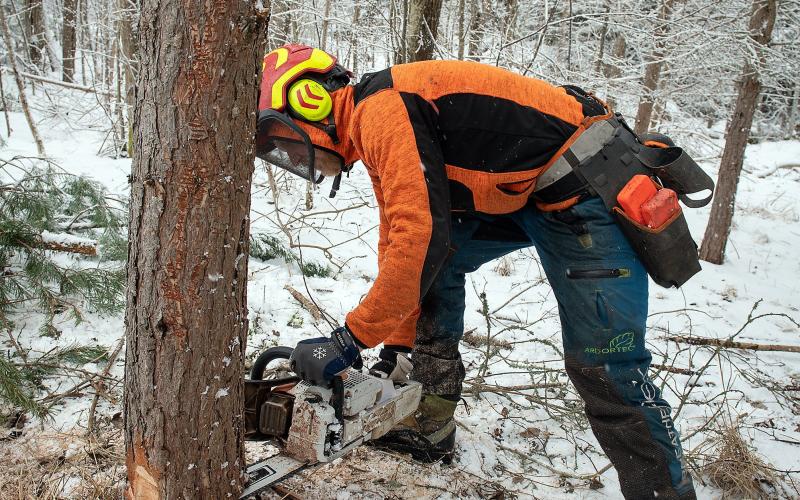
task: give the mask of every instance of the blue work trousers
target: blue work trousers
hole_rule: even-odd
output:
[[[542,212],[531,206],[505,216],[454,214],[452,219],[451,244],[453,251],[423,299],[413,357],[415,367],[411,377],[423,383],[425,392],[453,397],[459,395],[465,371],[457,348],[464,331],[465,274],[477,270],[481,265],[518,249],[534,245],[558,304],[567,373],[585,403],[585,410],[596,437],[618,472],[623,493],[628,498],[694,498],[692,483],[685,466],[679,436],[671,417],[672,410],[648,376],[651,355],[644,344],[648,303],[648,281],[646,272],[629,244],[600,199],[593,197],[561,212]]]

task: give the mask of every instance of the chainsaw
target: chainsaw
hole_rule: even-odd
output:
[[[415,411],[421,399],[421,384],[411,381],[400,383],[366,374],[352,368],[334,378],[330,387],[312,385],[293,375],[264,379],[267,366],[275,360],[288,359],[294,349],[286,347],[273,347],[262,353],[252,365],[250,380],[245,380],[245,439],[252,441],[272,441],[281,451],[277,454],[248,466],[246,470],[248,481],[239,499],[257,500],[277,482],[302,469],[330,462],[347,454],[362,443],[383,436],[397,423]]]

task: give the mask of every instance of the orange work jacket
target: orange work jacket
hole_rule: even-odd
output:
[[[351,88],[353,107],[347,110],[348,149],[364,162],[372,181],[380,213],[379,252],[379,273],[367,297],[345,318],[348,326],[361,343],[369,347],[380,344],[411,347],[414,342],[420,302],[448,255],[451,212],[477,212],[489,214],[508,214],[527,206],[538,177],[593,118],[609,115],[605,105],[574,87],[559,87],[495,67],[464,61],[428,61],[395,66],[366,76]]]

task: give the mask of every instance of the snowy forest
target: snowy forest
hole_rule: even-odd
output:
[[[704,269],[678,289],[649,284],[646,346],[652,354],[649,376],[670,406],[698,498],[800,498],[800,243],[800,0],[233,0],[229,1],[119,0],[2,0],[0,15],[0,391],[0,499],[222,498],[240,495],[245,465],[275,450],[270,444],[242,441],[244,377],[263,350],[330,334],[366,296],[378,274],[379,208],[367,170],[358,162],[332,198],[330,179],[317,186],[253,156],[261,62],[267,52],[293,42],[326,50],[359,81],[365,74],[424,59],[474,61],[558,85],[574,85],[593,93],[625,118],[636,133],[665,133],[694,159],[717,184],[711,204],[684,211]],[[273,485],[270,498],[462,498],[623,499],[616,471],[593,433],[581,396],[567,375],[557,301],[534,247],[507,254],[467,275],[464,330],[459,349],[467,373],[455,412],[457,442],[452,463],[423,464],[403,454],[361,445],[339,460],[301,471]],[[361,352],[366,366],[378,362],[378,348]]]

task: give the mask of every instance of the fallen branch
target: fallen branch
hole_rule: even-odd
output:
[[[653,363],[650,366],[655,369],[672,373],[686,375],[695,375],[699,372],[683,368],[676,367],[668,365],[658,364]]]
[[[762,351],[775,351],[800,353],[800,346],[773,344],[761,344],[746,342],[733,341],[729,340],[698,337],[678,336],[670,336],[665,338],[674,342],[695,345],[716,346],[714,347]]]
[[[43,83],[80,91],[87,93],[91,93],[113,97],[115,96],[113,92],[98,89],[94,88],[52,79],[24,72],[17,72],[22,77],[31,80]],[[2,67],[1,70],[6,71],[14,71],[10,68]]]
[[[488,345],[491,347],[497,347],[503,349],[511,349],[512,345],[508,341],[500,339],[492,338],[488,339],[484,336],[474,334],[474,329],[465,333],[462,339],[465,343],[473,347],[484,347]]]
[[[490,384],[476,383],[471,383],[466,381],[464,382],[470,386],[462,391],[465,394],[477,394],[485,392],[502,393],[513,393],[518,394],[522,391],[538,389],[555,388],[559,388],[564,387],[564,384],[558,383],[548,383],[521,385],[509,386],[502,386]]]
[[[314,321],[320,321],[322,318],[322,313],[318,307],[309,299],[300,292],[295,289],[289,285],[285,285],[284,289],[288,291],[293,297],[296,300],[311,314]]]
[[[96,408],[103,386],[102,380],[97,381],[96,390],[91,403],[89,411],[89,415],[87,423],[87,434],[92,434],[95,428],[95,422]],[[109,357],[106,365],[100,376],[102,377],[106,377],[112,368],[125,343],[125,337],[124,334]]]

